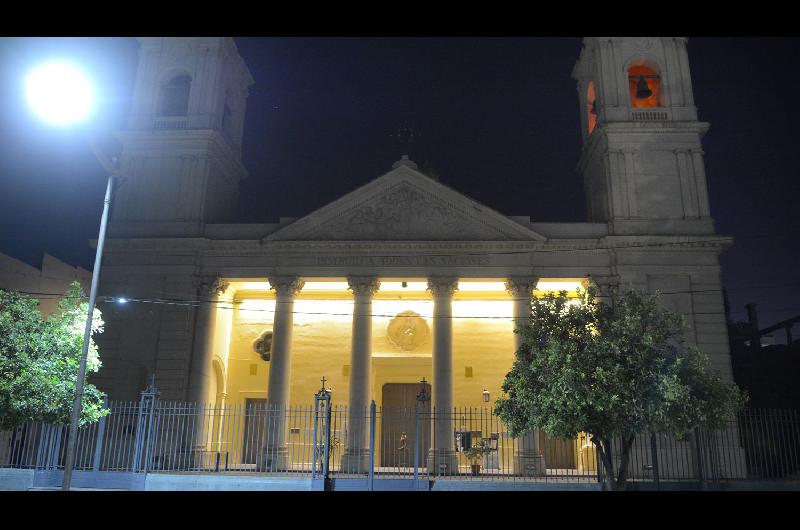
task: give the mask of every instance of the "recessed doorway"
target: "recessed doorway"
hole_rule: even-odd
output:
[[[414,468],[415,444],[420,441],[418,453],[419,457],[418,467],[427,467],[427,462],[430,445],[430,418],[431,402],[429,398],[420,409],[418,421],[415,415],[417,398],[422,386],[418,383],[388,383],[383,385],[382,392],[381,423],[381,441],[380,454],[381,467]],[[426,382],[425,387],[426,394],[430,399],[431,393],[431,387]]]

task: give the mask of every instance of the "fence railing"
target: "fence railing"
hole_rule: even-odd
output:
[[[577,482],[597,482],[604,469],[589,435],[582,434],[573,439],[553,439],[538,433],[515,438],[490,408],[458,408],[446,411],[417,408],[370,407],[357,412],[340,405],[270,407],[264,403],[219,406],[143,399],[139,402],[110,402],[109,413],[101,421],[78,430],[76,470],[94,471],[266,474],[295,476],[328,476],[479,480],[523,480]],[[747,409],[724,429],[709,431],[698,429],[681,439],[654,433],[637,436],[629,454],[628,475],[632,481],[699,481],[703,483],[748,479],[800,479],[800,424],[796,411]],[[11,431],[0,432],[0,467],[39,469],[62,469],[65,458],[67,427],[30,423]],[[612,462],[618,470],[621,444],[618,439],[612,447]]]

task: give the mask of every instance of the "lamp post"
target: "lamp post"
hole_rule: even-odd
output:
[[[28,101],[33,111],[43,120],[58,126],[67,126],[84,121],[90,113],[93,99],[92,89],[87,79],[78,69],[68,64],[56,62],[42,65],[31,71],[26,80],[26,89]],[[116,160],[107,158],[90,135],[89,143],[94,153],[109,174],[105,194],[91,284],[81,357],[75,387],[75,398],[73,403],[66,454],[62,490],[69,490],[75,461],[76,443],[81,410],[88,353],[92,332],[92,324],[100,274],[101,262],[114,183],[118,170]]]

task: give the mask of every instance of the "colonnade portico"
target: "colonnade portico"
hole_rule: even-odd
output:
[[[458,471],[458,459],[453,431],[454,389],[454,361],[453,332],[454,296],[459,290],[459,278],[454,276],[429,276],[426,287],[432,303],[430,366],[432,370],[431,389],[432,406],[431,445],[428,463],[432,473],[451,474]],[[373,374],[373,299],[382,286],[378,276],[348,276],[347,283],[353,302],[348,375],[349,379],[347,437],[341,459],[341,468],[354,472],[367,471],[369,464],[369,403],[375,397],[372,381],[378,375]],[[292,353],[292,331],[295,300],[306,283],[297,277],[273,277],[268,280],[275,297],[272,343],[267,393],[267,404],[271,411],[282,411],[289,405]],[[530,298],[539,278],[514,276],[494,282],[494,301],[502,293],[504,285],[513,305],[513,319],[517,327],[529,318]],[[515,469],[518,474],[535,475],[544,473],[544,464],[538,441],[538,431],[527,434],[519,440],[519,449],[514,456]],[[265,462],[269,469],[280,469],[290,465],[287,459],[287,436],[282,427],[278,427],[265,450]],[[418,293],[424,292],[426,284],[416,280]],[[518,350],[521,337],[517,335],[513,346]],[[461,296],[471,296],[465,291]]]

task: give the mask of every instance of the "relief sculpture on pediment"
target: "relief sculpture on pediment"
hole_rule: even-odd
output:
[[[315,238],[322,239],[409,240],[458,240],[468,236],[472,239],[497,239],[498,235],[496,231],[472,221],[455,209],[421,193],[413,188],[402,186],[396,188],[368,203],[364,204],[333,222],[327,224],[323,233],[317,234]]]

